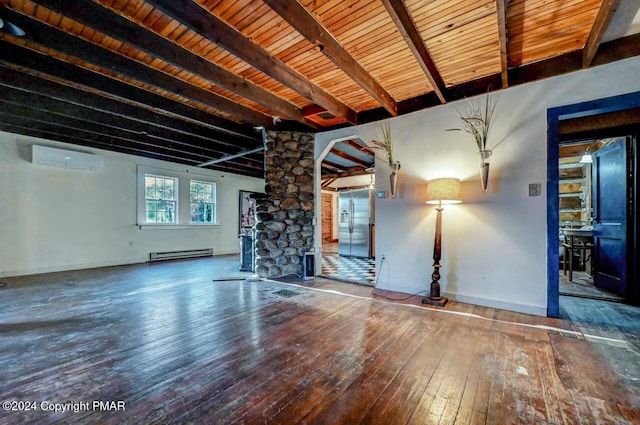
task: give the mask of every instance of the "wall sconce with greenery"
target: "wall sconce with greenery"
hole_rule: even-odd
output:
[[[492,103],[490,95],[487,94],[483,110],[480,104],[474,105],[469,101],[467,109],[463,112],[457,112],[462,122],[460,128],[448,129],[446,131],[462,131],[471,134],[474,138],[478,149],[478,153],[480,161],[480,175],[483,192],[487,193],[489,174],[489,167],[492,151],[488,145],[488,138],[497,101]]]
[[[401,166],[399,161],[394,161],[393,150],[393,140],[391,134],[390,122],[386,122],[382,127],[382,141],[372,140],[373,148],[378,149],[384,152],[387,158],[391,172],[390,177],[390,189],[392,198],[395,198],[397,189],[397,183],[398,173]]]

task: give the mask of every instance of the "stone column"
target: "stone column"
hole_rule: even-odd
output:
[[[256,211],[256,273],[261,277],[272,278],[295,274],[303,275],[303,255],[313,247],[313,226],[314,208],[313,175],[314,168],[313,155],[314,135],[310,133],[268,131],[265,155],[265,189],[266,197],[257,200]]]

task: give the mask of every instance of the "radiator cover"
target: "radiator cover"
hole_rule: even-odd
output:
[[[149,259],[150,262],[180,259],[213,256],[213,248],[208,248],[206,249],[187,250],[177,251],[155,252],[151,252]]]

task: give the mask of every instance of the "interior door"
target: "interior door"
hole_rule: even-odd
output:
[[[628,253],[627,246],[627,225],[629,213],[628,193],[629,189],[628,168],[628,150],[630,142],[630,137],[622,137],[593,153],[593,220],[594,250],[592,258],[594,285],[623,296],[627,296]]]

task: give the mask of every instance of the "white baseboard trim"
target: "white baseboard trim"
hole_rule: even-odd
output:
[[[443,292],[442,295],[453,301],[494,308],[546,317],[547,315],[547,307],[529,304],[512,302],[490,298],[481,297],[459,294],[455,294]],[[379,283],[376,287],[377,289],[393,291],[408,294],[415,294],[422,289],[401,285],[388,285],[384,283]],[[429,288],[427,287],[422,290],[421,295],[428,295]]]
[[[459,294],[443,293],[441,294],[453,301],[477,305],[511,311],[546,317],[547,315],[547,310],[546,306],[539,306],[535,305],[511,302],[489,298],[484,298]]]
[[[216,251],[214,250],[213,256],[232,255],[238,255],[240,254],[239,250],[235,249],[233,250],[220,250]]]
[[[420,295],[428,294],[428,289],[422,289],[414,287],[407,286],[401,285],[390,285],[383,283],[378,282],[375,288],[377,289],[390,291],[399,292],[407,294],[415,294],[419,291],[423,291]]]
[[[148,257],[143,257],[141,258],[134,258],[123,260],[117,260],[101,262],[54,266],[29,269],[6,271],[0,272],[0,278],[7,277],[13,277],[49,273],[95,268],[144,263],[148,261]]]
[[[53,266],[19,270],[1,271],[0,274],[0,278],[14,277],[31,275],[77,270],[126,265],[137,264],[149,262],[149,258],[148,255],[144,257],[99,262],[68,265]],[[232,255],[237,255],[240,253],[236,250],[223,250],[221,251],[214,251],[213,256]]]

